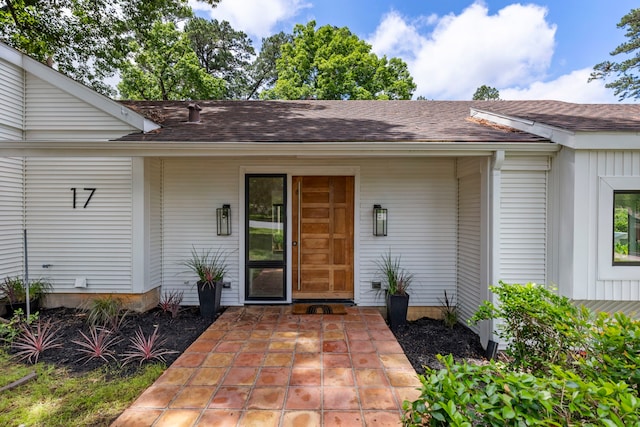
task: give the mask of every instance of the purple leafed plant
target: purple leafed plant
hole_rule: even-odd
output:
[[[121,341],[112,331],[106,328],[91,327],[88,336],[81,331],[78,331],[83,338],[79,340],[73,340],[71,341],[79,346],[78,351],[85,354],[77,360],[81,361],[84,360],[85,364],[93,359],[101,359],[107,363],[108,363],[110,359],[114,361],[116,360],[114,351],[111,348]]]
[[[125,353],[124,364],[126,364],[132,361],[137,361],[141,364],[146,361],[156,360],[165,362],[164,355],[177,352],[160,347],[166,342],[166,338],[160,338],[157,327],[149,337],[145,337],[144,333],[140,327],[139,328],[134,337],[130,338],[131,345],[128,347],[132,349]]]
[[[159,306],[163,312],[167,312],[171,313],[172,318],[176,318],[178,316],[181,304],[183,300],[184,292],[175,290],[168,293],[165,291],[161,299],[160,298]]]
[[[38,320],[34,325],[30,326],[26,324],[20,324],[20,331],[18,336],[14,342],[13,347],[18,350],[16,356],[21,360],[27,359],[28,363],[37,363],[39,356],[46,350],[62,346],[62,344],[57,342],[59,339],[56,335],[60,328],[55,326],[49,319],[45,322]]]

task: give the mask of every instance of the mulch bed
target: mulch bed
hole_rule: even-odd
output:
[[[144,313],[128,313],[118,333],[120,342],[111,348],[119,355],[131,350],[129,338],[134,337],[138,328],[142,329],[145,337],[149,337],[157,327],[160,337],[167,340],[161,347],[175,352],[163,356],[168,366],[200,335],[207,329],[211,322],[202,318],[197,307],[182,308],[177,318],[172,318],[170,314],[162,311],[157,308]],[[93,359],[86,362],[79,359],[85,355],[78,351],[78,345],[71,341],[83,339],[78,331],[83,331],[87,336],[89,330],[86,319],[87,315],[84,311],[66,308],[44,309],[40,313],[40,318],[44,320],[49,319],[61,328],[57,333],[59,342],[63,343],[63,347],[45,351],[38,360],[66,368],[73,373],[84,373],[105,365],[101,359]],[[131,362],[122,368],[122,357],[118,357],[118,362],[112,362],[108,365],[118,368],[110,371],[118,371],[120,375],[127,375],[136,372],[139,366],[139,362]]]
[[[394,334],[417,373],[425,374],[425,366],[435,369],[443,367],[436,359],[437,354],[452,354],[457,361],[479,362],[484,360],[484,352],[476,334],[461,324],[457,324],[453,329],[447,328],[441,320],[423,318],[396,329]],[[122,341],[114,347],[116,354],[121,355],[130,350],[129,337],[133,337],[140,327],[147,338],[156,328],[166,341],[162,347],[176,352],[163,356],[168,366],[210,325],[212,321],[201,318],[197,307],[188,307],[182,309],[178,317],[174,318],[157,308],[144,313],[129,313],[119,332]],[[41,319],[51,319],[61,327],[58,336],[65,346],[44,352],[38,360],[66,368],[72,373],[83,373],[105,365],[101,359],[86,362],[78,360],[84,355],[78,352],[78,346],[70,341],[82,339],[78,331],[88,334],[88,329],[85,312],[76,309],[58,308],[42,310],[40,314]],[[111,371],[123,376],[136,372],[138,368],[137,361],[121,367],[122,356],[118,362],[111,362],[110,366],[115,367]]]
[[[465,326],[459,323],[452,328],[448,328],[443,321],[427,318],[422,318],[398,327],[394,334],[417,373],[425,374],[425,366],[434,369],[440,369],[444,366],[438,361],[436,355],[452,355],[457,362],[463,362],[480,363],[485,360],[485,352],[480,343],[479,336]]]

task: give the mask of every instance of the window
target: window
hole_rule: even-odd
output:
[[[613,265],[640,265],[640,190],[615,190],[613,193]]]

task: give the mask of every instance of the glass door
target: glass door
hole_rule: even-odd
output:
[[[245,184],[246,188],[246,246],[246,273],[245,294],[247,300],[286,300],[286,211],[286,175],[247,175]]]

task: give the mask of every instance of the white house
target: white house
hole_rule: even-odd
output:
[[[0,278],[24,274],[23,230],[27,230],[29,276],[49,278],[55,286],[48,305],[73,305],[90,296],[115,292],[139,310],[155,305],[162,291],[184,290],[186,304],[196,304],[195,279],[181,264],[193,248],[223,248],[229,255],[230,269],[223,292],[223,305],[291,303],[295,299],[342,299],[363,306],[381,306],[376,261],[390,250],[415,277],[410,293],[410,316],[437,315],[445,289],[455,299],[465,320],[488,295],[488,285],[501,281],[556,284],[564,295],[599,310],[640,311],[640,234],[636,227],[640,211],[640,105],[581,105],[550,101],[435,102],[431,101],[202,101],[196,107],[188,102],[117,102],[104,97],[0,43]],[[218,226],[216,216],[228,204],[229,231]],[[374,218],[387,227],[386,235],[374,235]],[[479,331],[486,344],[489,328]]]

